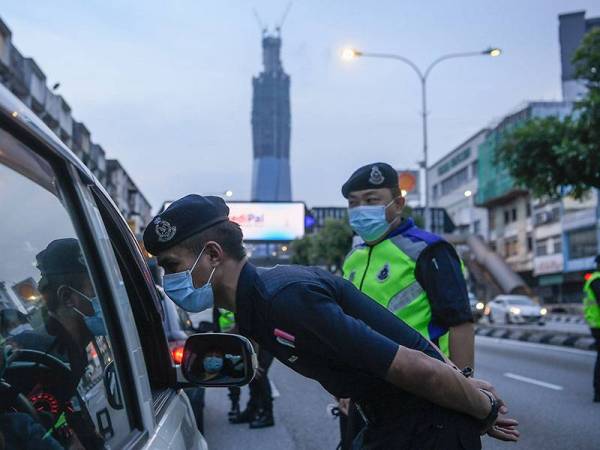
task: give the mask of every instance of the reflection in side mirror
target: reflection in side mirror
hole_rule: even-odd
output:
[[[181,368],[184,376],[189,382],[207,387],[230,386],[242,386],[249,383],[253,379],[257,364],[256,354],[249,340],[238,335],[218,333],[192,335],[186,340]]]

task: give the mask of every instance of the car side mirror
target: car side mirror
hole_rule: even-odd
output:
[[[191,335],[186,341],[181,366],[182,375],[191,383],[206,387],[217,387],[240,386],[246,385],[253,379],[255,371],[258,365],[256,354],[249,340],[239,335],[220,333],[209,333]]]

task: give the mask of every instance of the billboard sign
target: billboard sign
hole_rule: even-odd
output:
[[[420,179],[418,170],[397,170],[399,186],[400,189],[407,200],[407,201],[419,203],[420,199],[420,191],[419,187]]]
[[[230,209],[229,219],[241,226],[245,241],[290,241],[304,236],[305,230],[305,205],[300,202],[227,202]]]

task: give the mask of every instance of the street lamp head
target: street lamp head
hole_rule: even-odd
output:
[[[348,60],[348,61],[356,58],[362,55],[362,52],[350,47],[345,47],[342,51],[341,55],[343,60]]]
[[[502,50],[499,48],[491,47],[481,52],[484,54],[486,54],[493,57],[497,57],[501,55],[502,54]]]
[[[464,192],[464,196],[467,198],[471,197],[472,196],[472,192],[471,190],[467,190]]]
[[[233,191],[229,190],[228,189],[225,193],[225,196],[228,197],[232,197],[233,195]]]

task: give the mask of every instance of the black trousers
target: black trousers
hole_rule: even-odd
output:
[[[600,328],[591,328],[591,333],[595,340],[595,346],[597,354],[594,371],[593,381],[593,385],[594,389],[596,395],[600,395]]]
[[[471,417],[435,406],[420,410],[415,410],[396,419],[392,418],[379,425],[366,425],[354,441],[352,450],[481,450],[481,442],[478,423]]]
[[[250,397],[247,407],[255,410],[262,409],[268,411],[272,411],[272,404],[273,402],[271,386],[268,376],[268,371],[272,363],[274,358],[272,354],[261,348],[260,347],[257,355],[259,368],[263,370],[261,375],[257,375],[249,385]]]
[[[364,420],[358,411],[354,402],[350,401],[347,416],[343,414],[340,415],[340,429],[341,443],[340,450],[352,450],[353,441],[365,426]]]

